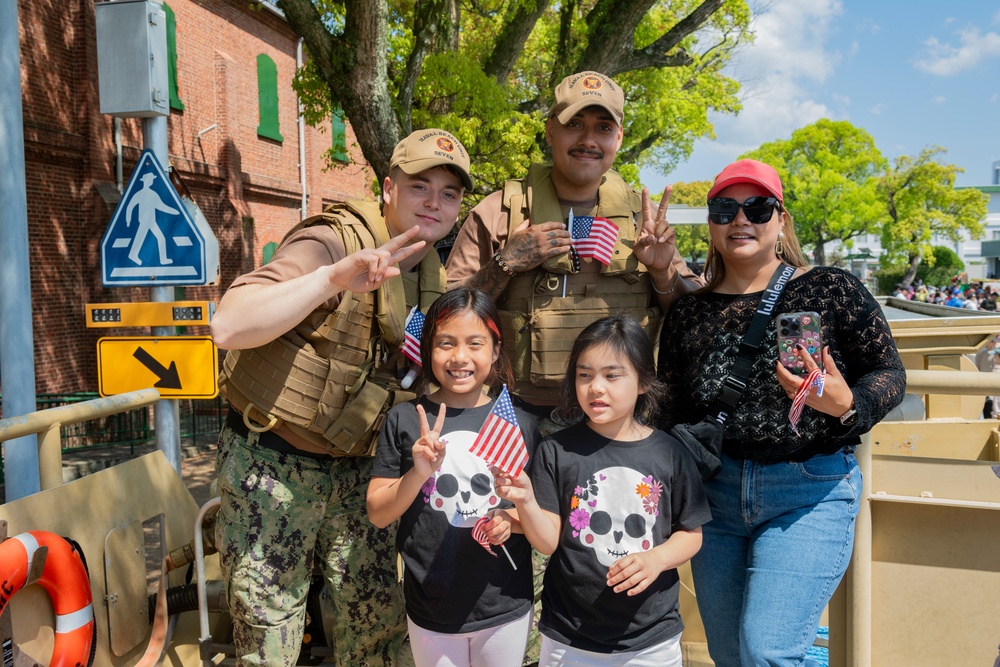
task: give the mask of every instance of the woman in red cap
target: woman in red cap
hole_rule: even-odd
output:
[[[724,423],[720,471],[706,483],[713,519],[704,528],[704,545],[692,562],[695,586],[712,659],[718,667],[801,666],[815,637],[821,614],[846,570],[853,546],[855,518],[860,506],[862,481],[853,452],[861,437],[901,401],[905,391],[905,372],[881,308],[861,282],[845,270],[827,267],[808,268],[784,205],[780,178],[771,166],[752,160],[739,160],[719,173],[708,195],[710,239],[704,289],[680,299],[669,313],[661,334],[659,368],[675,399],[664,407],[669,425],[717,415]],[[788,320],[782,313],[818,313],[822,339],[812,351],[796,344],[785,354],[785,364],[801,368],[802,375],[793,374],[780,363],[775,323]],[[757,328],[764,334],[759,346],[740,348],[746,333]],[[726,387],[736,406],[720,409],[720,389]],[[744,375],[745,385],[723,382],[733,373]],[[803,314],[803,330],[817,318]],[[756,327],[750,326],[756,312],[763,312]]]

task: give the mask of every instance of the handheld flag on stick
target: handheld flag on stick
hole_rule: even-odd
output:
[[[793,399],[792,406],[789,412],[789,420],[795,433],[798,434],[797,425],[805,406],[805,402],[811,389],[815,386],[817,396],[822,396],[824,388],[825,377],[823,373],[820,369],[816,368],[811,371],[800,386]]]
[[[618,236],[619,229],[615,224],[606,218],[588,216],[575,216],[572,221],[570,232],[573,246],[581,258],[593,258],[605,265],[609,265]]]
[[[420,351],[420,342],[424,320],[424,316],[417,306],[413,306],[404,323],[404,342],[401,350],[404,356],[418,366],[422,366]],[[400,384],[403,389],[408,389],[417,376],[417,370],[411,367]]]
[[[496,557],[496,553],[492,549],[484,530],[485,525],[489,523],[490,518],[485,516],[479,518],[476,522],[472,530],[472,537],[491,555]],[[498,546],[501,546],[514,570],[518,568],[503,543]]]
[[[518,476],[529,458],[527,448],[512,405],[506,385],[504,387],[470,449],[473,454],[482,458],[489,464],[514,477]]]
[[[404,343],[402,347],[403,354],[411,361],[421,366],[420,342],[425,316],[415,305],[411,310],[406,319],[404,327]]]

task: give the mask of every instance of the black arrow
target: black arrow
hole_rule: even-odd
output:
[[[160,378],[159,382],[154,384],[154,388],[175,389],[181,389],[182,387],[176,366],[176,362],[171,361],[169,369],[165,367],[159,362],[149,353],[141,347],[138,347],[133,355],[137,360]]]

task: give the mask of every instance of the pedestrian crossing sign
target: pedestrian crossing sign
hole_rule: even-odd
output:
[[[147,149],[143,151],[102,239],[101,246],[102,281],[105,286],[205,285],[217,280],[218,243],[203,217],[193,203],[182,199],[152,151]],[[215,255],[213,268],[210,256],[213,250]]]

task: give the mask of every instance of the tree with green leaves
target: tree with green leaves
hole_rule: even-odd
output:
[[[966,234],[976,239],[982,234],[987,208],[988,195],[975,189],[955,189],[954,184],[957,173],[963,172],[962,168],[952,164],[944,164],[938,159],[946,152],[943,148],[935,146],[924,149],[918,156],[899,156],[880,181],[878,192],[889,220],[882,226],[881,243],[886,263],[906,266],[901,281],[905,286],[911,284],[923,260],[933,264],[934,258],[932,240],[936,235],[957,242]]]
[[[877,230],[885,217],[885,207],[880,205],[876,190],[886,162],[870,134],[846,121],[822,119],[813,124],[794,131],[789,139],[767,143],[741,157],[753,158],[771,164],[778,172],[782,181],[785,206],[792,215],[797,236],[803,246],[812,246],[814,265],[826,265],[825,243],[839,241],[850,247],[852,238]]]
[[[356,0],[270,0],[282,11],[293,30],[303,38],[311,58],[295,79],[310,123],[322,123],[339,107],[351,124],[363,155],[382,182],[395,144],[413,128],[436,126],[452,131],[470,151],[480,194],[488,193],[544,155],[544,115],[557,82],[571,73],[591,69],[616,78],[626,95],[625,141],[617,157],[624,177],[635,182],[640,167],[652,165],[667,170],[690,154],[695,139],[715,136],[707,112],[737,113],[737,82],[721,73],[734,47],[749,40],[750,11],[746,0]]]
[[[706,257],[709,243],[709,233],[707,223],[703,225],[678,225],[674,226],[676,233],[676,246],[681,255],[693,263],[698,264]],[[707,193],[711,189],[712,181],[694,181],[674,183],[670,201],[671,205],[676,204],[695,207],[704,207],[706,203]]]

